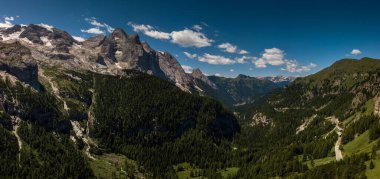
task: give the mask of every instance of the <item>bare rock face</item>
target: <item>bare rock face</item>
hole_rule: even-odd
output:
[[[0,43],[0,71],[4,71],[16,77],[21,81],[25,83],[30,85],[36,89],[39,89],[40,87],[38,80],[38,69],[37,65],[35,61],[31,56],[30,50],[22,45],[18,42],[11,44],[6,44]]]
[[[9,35],[9,34],[13,34],[13,33],[21,31],[22,29],[20,25],[15,25],[12,27],[8,28],[3,31],[3,33]]]
[[[106,58],[113,62],[124,62],[128,64],[127,67],[131,69],[133,69],[138,68],[138,64],[142,59],[144,52],[140,42],[136,37],[133,39],[128,37],[128,36],[123,30],[118,28],[114,30],[112,34],[108,37],[107,37],[102,45],[101,52]]]
[[[183,86],[188,86],[191,80],[191,79],[188,74],[186,74],[177,60],[170,54],[165,52],[166,53],[160,53],[158,54],[159,62],[160,69],[164,72],[167,78],[169,78],[169,80],[174,82]]]
[[[202,81],[213,88],[213,89],[217,89],[217,87],[214,83],[210,81],[208,77],[202,73],[202,71],[198,68],[194,70],[193,71],[191,74],[192,77],[196,79],[198,79]]]
[[[37,25],[31,24],[32,25],[28,25],[25,29],[20,35],[19,37],[22,38],[26,38],[32,42],[38,44],[43,45],[44,43],[41,38],[41,37],[46,36],[48,36],[51,32],[45,28]]]
[[[378,97],[375,97],[374,111],[374,115],[379,116],[380,118],[380,96],[376,96]]]
[[[123,74],[123,69],[133,69],[148,73],[169,81],[175,84],[185,91],[192,91],[195,85],[194,78],[199,79],[216,89],[216,85],[211,82],[199,69],[190,75],[185,72],[179,63],[171,54],[158,52],[153,49],[145,42],[140,42],[139,36],[135,34],[129,36],[122,29],[116,28],[109,36],[100,35],[90,38],[82,42],[76,41],[71,35],[64,31],[52,27],[32,24],[27,26],[14,25],[13,27],[5,29],[0,29],[0,40],[9,43],[17,41],[22,45],[29,49],[34,59],[30,61],[30,69],[33,69],[36,64],[52,66],[59,66],[65,68],[78,68],[91,71],[116,75]],[[30,79],[23,79],[26,81],[33,81]],[[24,59],[21,63],[27,63]]]
[[[91,48],[95,48],[100,46],[104,41],[106,37],[103,35],[98,35],[93,37],[92,37],[84,41],[83,44],[86,47]]]
[[[262,113],[258,113],[254,115],[252,119],[253,120],[250,124],[250,126],[263,125],[267,125],[271,123],[271,119],[270,119],[265,115]]]

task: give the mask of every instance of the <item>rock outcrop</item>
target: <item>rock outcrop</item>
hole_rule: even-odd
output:
[[[38,90],[40,86],[38,80],[38,69],[36,61],[31,57],[31,53],[29,49],[23,46],[18,42],[12,44],[8,44],[0,43],[0,71],[4,71],[18,78],[22,82],[28,84]]]
[[[30,61],[31,68],[37,64],[44,66],[57,66],[70,69],[76,68],[114,75],[122,75],[124,69],[132,69],[142,71],[169,81],[186,91],[192,92],[195,85],[194,79],[199,79],[216,90],[216,85],[211,82],[207,77],[201,73],[199,69],[192,75],[187,74],[183,69],[175,57],[166,52],[158,52],[153,49],[146,43],[140,41],[138,34],[128,35],[122,28],[116,28],[109,36],[100,35],[92,37],[82,42],[76,41],[71,35],[64,31],[56,28],[45,25],[36,25],[32,24],[27,26],[14,25],[12,28],[0,29],[0,36],[3,42],[9,43],[18,42],[27,49],[29,49],[32,57],[37,60]]]
[[[193,78],[198,79],[202,81],[213,88],[213,89],[217,89],[217,86],[211,81],[210,81],[208,77],[202,73],[202,72],[199,68],[195,68],[197,69],[194,69],[192,73],[191,74],[191,75]]]

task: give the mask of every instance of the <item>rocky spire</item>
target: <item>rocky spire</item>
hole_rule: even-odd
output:
[[[217,87],[214,83],[210,81],[208,77],[202,73],[202,71],[198,68],[196,68],[196,70],[195,68],[191,74],[192,77],[194,78],[202,81],[208,85],[215,89],[217,89]]]

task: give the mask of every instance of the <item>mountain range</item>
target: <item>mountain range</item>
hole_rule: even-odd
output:
[[[167,52],[154,51],[146,42],[141,42],[138,35],[129,35],[117,27],[109,36],[97,35],[80,43],[65,31],[48,26],[47,25],[15,25],[9,28],[0,28],[0,137],[0,166],[0,176],[11,178],[202,178],[379,178],[380,126],[379,122],[380,106],[380,60],[370,58],[338,60],[329,67],[309,76],[296,78],[283,76],[255,77],[240,75],[234,78],[207,76],[198,68],[187,74],[174,56]]]

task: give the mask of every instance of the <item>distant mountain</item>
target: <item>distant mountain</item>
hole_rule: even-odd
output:
[[[209,96],[219,100],[229,107],[242,105],[248,103],[253,102],[254,99],[271,91],[279,86],[272,82],[271,81],[259,79],[254,77],[250,77],[245,75],[239,75],[235,78],[231,78],[212,76],[204,76],[198,68],[191,75],[196,79],[195,83],[200,90],[201,95]]]
[[[275,83],[280,86],[285,86],[289,84],[295,80],[296,78],[297,77],[287,76],[269,76],[265,77],[257,77],[257,78],[271,81]]]
[[[26,26],[16,25],[10,28],[4,29],[0,29],[0,38],[7,44],[18,43],[17,47],[28,49],[30,50],[29,59],[34,58],[33,62],[35,65],[40,65],[52,67],[59,67],[64,69],[89,70],[96,73],[115,75],[122,75],[124,70],[131,69],[141,71],[171,82],[184,91],[195,94],[205,96],[209,96],[221,101],[228,106],[237,105],[252,102],[255,97],[262,95],[270,91],[276,87],[281,87],[290,82],[291,78],[282,77],[275,77],[268,79],[277,82],[274,84],[264,79],[259,79],[252,77],[241,75],[234,79],[218,77],[208,77],[202,73],[199,69],[195,69],[191,74],[187,74],[175,58],[170,53],[164,52],[158,52],[154,50],[145,42],[141,42],[137,34],[129,35],[125,33],[122,29],[116,28],[109,36],[98,35],[81,42],[76,41],[71,35],[64,31],[56,28],[48,28],[44,26],[31,24]],[[37,88],[35,81],[37,71],[35,71],[33,76],[21,78],[26,82]],[[9,69],[4,69],[11,73],[18,73]],[[33,63],[25,63],[27,66]]]

